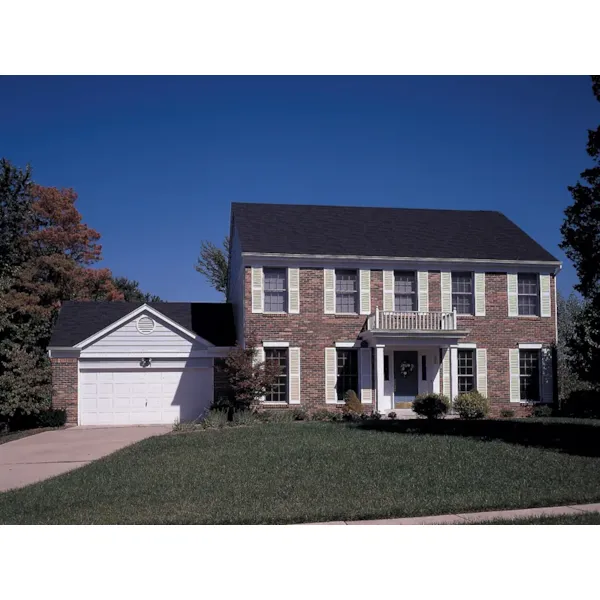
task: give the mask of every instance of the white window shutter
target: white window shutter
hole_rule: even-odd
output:
[[[296,347],[288,349],[289,357],[289,404],[300,404],[300,348]]]
[[[510,402],[520,402],[520,379],[519,356],[519,349],[510,349],[509,354],[510,387]]]
[[[288,312],[291,314],[296,314],[300,312],[299,275],[299,268],[288,268]]]
[[[551,294],[550,275],[539,275],[540,287],[540,317],[551,317]]]
[[[262,267],[251,267],[251,283],[252,305],[252,313],[260,313],[264,312],[263,274],[263,270]]]
[[[442,394],[446,395],[447,397],[451,398],[451,381],[450,358],[450,349],[445,349],[443,358],[441,366],[442,368],[442,381],[443,387]]]
[[[362,270],[362,268],[359,272],[360,296],[360,314],[371,314],[371,294],[370,290],[371,270]]]
[[[360,348],[359,353],[360,357],[360,361],[359,365],[360,369],[360,399],[362,404],[371,404],[373,401],[372,378],[372,353],[371,348]]]
[[[428,271],[418,271],[417,274],[418,302],[418,311],[423,312],[429,312],[429,298]]]
[[[394,271],[384,270],[383,273],[383,311],[395,311],[394,283]]]
[[[255,348],[254,359],[254,364],[257,365],[264,364],[265,362],[265,352],[263,346],[259,346]],[[259,397],[259,401],[262,402],[265,400],[265,396]]]
[[[448,313],[453,311],[452,303],[452,285],[451,272],[441,272],[441,311]]]
[[[514,317],[518,316],[518,278],[517,274],[509,273],[507,275],[507,284],[508,306],[508,317]]]
[[[487,397],[488,393],[487,386],[487,350],[483,348],[476,348],[476,361],[477,383],[477,391],[484,396]]]
[[[335,269],[324,269],[324,314],[335,314],[336,301],[335,296]]]
[[[543,402],[552,403],[554,398],[554,376],[553,353],[552,348],[546,347],[541,349],[541,374],[542,378],[541,393],[541,398]]]
[[[474,275],[475,303],[475,316],[485,316],[486,312],[485,281],[486,276],[485,272],[475,272]]]
[[[335,346],[329,348],[325,348],[325,383],[326,387],[325,396],[325,400],[327,404],[337,404],[337,354]]]

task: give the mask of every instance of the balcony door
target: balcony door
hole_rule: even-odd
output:
[[[394,398],[395,408],[407,408],[410,406],[402,406],[406,403],[411,403],[419,392],[419,382],[418,351],[394,351]]]

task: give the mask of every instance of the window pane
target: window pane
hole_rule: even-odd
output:
[[[453,295],[453,306],[456,310],[458,314],[473,314],[473,306],[472,295],[457,295]]]
[[[338,401],[343,401],[346,391],[353,390],[359,395],[358,384],[358,369],[357,350],[352,349],[346,350],[337,349],[337,354],[337,387],[336,385]]]
[[[473,292],[472,273],[458,273],[452,272],[452,307],[455,308],[458,314],[473,314]]]
[[[414,272],[406,272],[396,271],[394,274],[394,278],[395,294],[406,294],[415,293],[416,289],[416,285],[415,276]]]
[[[412,311],[416,310],[416,295],[403,295],[395,294],[395,311],[402,312],[408,311]]]
[[[265,312],[285,312],[286,296],[286,292],[279,292],[265,291],[265,306],[264,308]]]
[[[271,363],[275,363],[279,365],[281,371],[277,381],[267,393],[265,396],[265,402],[287,402],[287,349],[271,348],[267,348],[265,351],[265,361]]]
[[[520,400],[539,401],[539,352],[536,350],[519,350],[519,356],[520,378]]]
[[[518,294],[537,294],[537,285],[538,279],[537,274],[518,274]]]
[[[264,268],[264,290],[275,290],[282,291],[286,289],[286,268]]]
[[[353,270],[336,270],[336,292],[355,292],[357,289],[357,272]]]
[[[529,315],[538,316],[538,278],[537,274],[518,274],[518,314],[526,316]]]
[[[356,313],[357,293],[357,272],[353,270],[336,270],[336,312],[341,313]]]
[[[336,312],[341,313],[356,313],[356,294],[344,294],[338,293],[336,296]]]
[[[537,315],[537,304],[538,304],[536,296],[519,296],[518,301],[519,315]]]

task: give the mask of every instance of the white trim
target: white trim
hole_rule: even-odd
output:
[[[281,342],[273,341],[262,341],[262,346],[266,348],[289,348],[290,346],[290,342],[285,342],[279,341]]]
[[[201,337],[172,320],[159,311],[155,309],[147,304],[144,304],[96,333],[73,346],[75,348],[83,349],[91,344],[98,339],[115,330],[122,325],[130,321],[143,312],[148,312],[160,320],[162,320],[181,333],[195,341],[210,347],[214,347],[214,345]]]
[[[519,343],[518,346],[519,349],[540,350],[542,349],[542,344],[540,343]]]
[[[456,346],[460,349],[475,349],[477,348],[477,344],[475,343],[466,343],[459,342]]]
[[[556,277],[557,276],[553,277],[554,295],[554,315],[555,337],[555,343],[558,344],[558,323],[557,306],[558,302],[557,301],[556,280]]]
[[[81,360],[78,360],[77,363],[77,426],[81,425],[81,413],[80,409],[81,395]]]
[[[86,353],[82,358],[88,359],[89,358],[99,359],[104,358],[108,359],[115,358],[141,358],[145,357],[152,358],[191,358],[224,357],[232,348],[220,348],[216,349],[212,349],[205,351],[181,352],[173,352],[173,353],[149,351],[139,351],[126,353],[120,352],[94,352]]]
[[[242,257],[246,258],[303,259],[310,261],[335,260],[389,262],[393,263],[402,262],[407,262],[416,264],[416,265],[424,263],[493,265],[497,268],[500,264],[516,268],[537,266],[549,269],[556,273],[562,268],[562,261],[556,261],[501,260],[495,259],[446,258],[430,257],[425,258],[421,257],[368,256],[358,255],[301,254],[289,253],[274,253],[242,252]]]
[[[360,344],[357,345],[357,342],[336,342],[335,345],[336,348],[349,348],[360,347]]]

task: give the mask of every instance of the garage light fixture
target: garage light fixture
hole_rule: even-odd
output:
[[[142,358],[140,361],[140,365],[144,368],[151,366],[151,358]]]

